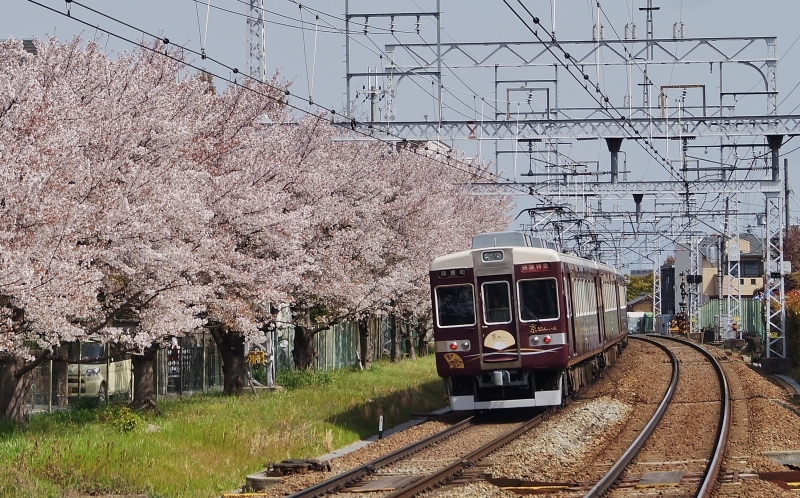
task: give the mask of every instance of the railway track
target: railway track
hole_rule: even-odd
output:
[[[459,456],[445,456],[446,450],[412,451],[411,455],[394,468],[379,465],[376,455],[432,434],[453,421],[444,419],[429,421],[332,461],[333,472],[288,476],[260,497],[284,497],[296,492],[337,472],[347,472],[334,487],[339,496],[365,497],[363,485],[370,481],[386,485],[403,474],[416,476],[420,489],[432,486],[428,491],[413,491],[405,484],[368,496],[402,496],[416,493],[422,498],[451,498],[471,496],[513,498],[513,492],[533,492],[559,498],[584,497],[628,449],[664,401],[675,366],[680,371],[672,402],[646,443],[624,469],[606,496],[705,496],[739,498],[771,498],[794,495],[785,488],[787,482],[800,480],[781,475],[788,469],[765,455],[800,448],[800,406],[792,410],[792,402],[778,387],[768,382],[736,355],[714,347],[705,346],[726,371],[728,387],[733,395],[732,426],[725,446],[719,438],[725,408],[721,408],[722,391],[711,358],[693,350],[689,346],[658,336],[632,341],[622,358],[622,364],[605,372],[604,378],[564,409],[554,413],[539,426],[481,460],[469,455],[475,447],[466,448],[473,437],[462,431],[451,437],[451,446],[462,446]],[[439,476],[444,485],[424,484],[419,476],[433,474],[451,464],[453,473]],[[665,482],[642,479],[649,474],[663,476],[668,472],[678,472]],[[717,456],[724,446],[727,455],[720,470]],[[366,473],[356,485],[354,464]],[[675,349],[676,360],[669,359],[662,348]]]
[[[527,445],[538,450],[518,448],[511,453],[500,452],[490,457],[493,464],[483,471],[494,476],[485,480],[497,490],[481,488],[475,483],[461,491],[460,496],[513,496],[509,492],[544,494],[561,497],[634,496],[710,496],[716,484],[721,458],[730,421],[730,404],[727,384],[718,362],[703,349],[690,343],[658,337],[641,340],[652,346],[646,360],[650,363],[652,378],[640,379],[644,383],[655,384],[650,391],[661,393],[657,399],[644,394],[634,413],[624,414],[604,432],[599,416],[610,405],[589,398],[576,404],[599,421],[581,425],[576,432],[585,432],[587,452],[567,457],[561,469],[566,470],[574,459],[583,459],[578,472],[559,473],[559,466],[545,461],[553,456],[542,457],[542,440],[519,441],[513,444],[522,447]],[[573,438],[571,446],[575,447],[582,436],[574,434],[578,418],[574,414],[554,417],[553,422],[569,429],[561,434],[551,433],[554,438]],[[424,498],[437,498],[459,496],[458,490],[442,490],[435,493],[426,494]],[[527,463],[510,470],[508,463],[525,458]],[[520,478],[518,474],[525,466],[538,472],[528,472],[529,478]],[[550,481],[535,477],[548,474]]]
[[[289,498],[303,498],[348,496],[352,493],[370,492],[370,497],[383,496],[389,498],[409,497],[454,478],[473,466],[477,460],[540,423],[547,414],[541,414],[523,423],[476,423],[475,417],[470,417],[440,432],[336,476],[302,491],[292,494]]]
[[[609,373],[608,381],[599,383],[596,391],[577,400],[568,409],[538,417],[523,424],[475,424],[475,419],[465,420],[447,430],[363,465],[291,496],[295,498],[324,495],[330,497],[359,496],[370,490],[370,496],[392,497],[513,496],[511,492],[545,494],[561,497],[598,496],[642,496],[657,493],[661,496],[710,496],[731,481],[730,470],[720,470],[720,463],[731,421],[731,406],[728,383],[714,354],[693,343],[660,336],[637,337],[636,359],[642,361],[635,369],[636,375],[629,375],[630,368]],[[569,437],[586,439],[583,443],[588,450],[581,455],[559,450],[558,440]],[[591,419],[581,425],[575,424],[577,414],[586,414]],[[524,454],[508,454],[509,447],[525,447]],[[497,469],[516,467],[516,475],[505,474]],[[579,473],[558,474],[571,464]],[[542,451],[541,440],[548,444],[554,441],[552,450]],[[628,408],[613,417],[608,414],[621,406]],[[547,419],[547,423],[535,431],[529,430]],[[631,395],[631,378],[638,384]],[[556,462],[554,458],[560,451],[564,459]],[[739,478],[753,473],[738,471]],[[516,442],[505,444],[525,433]]]
[[[635,496],[653,493],[651,488],[659,487],[661,496],[685,496],[710,497],[717,480],[731,420],[731,404],[728,384],[721,366],[711,353],[689,341],[659,336],[656,338],[640,338],[654,344],[666,351],[673,366],[672,379],[662,402],[643,431],[606,474],[586,493],[586,497],[611,496]],[[707,428],[714,418],[716,428],[712,435]],[[716,378],[716,384],[708,379]]]

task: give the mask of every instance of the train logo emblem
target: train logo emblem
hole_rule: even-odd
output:
[[[461,357],[454,353],[446,353],[444,357],[451,369],[464,369],[464,363]]]
[[[508,332],[503,330],[497,330],[489,333],[484,340],[484,347],[496,350],[502,350],[514,346],[516,343],[515,337]]]

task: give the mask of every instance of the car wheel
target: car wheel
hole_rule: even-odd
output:
[[[105,404],[108,402],[108,394],[107,387],[105,383],[102,383],[99,388],[98,393],[98,399],[100,403]]]

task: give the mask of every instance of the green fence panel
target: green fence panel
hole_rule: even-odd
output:
[[[762,306],[763,301],[750,298],[743,298],[741,301],[740,313],[738,319],[741,333],[754,333],[760,335],[764,333],[764,323]],[[699,322],[695,325],[701,330],[715,327],[715,318],[719,315],[729,315],[727,299],[720,300],[714,299],[700,307],[698,315]],[[731,317],[732,320],[737,317]]]

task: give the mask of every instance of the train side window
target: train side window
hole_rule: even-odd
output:
[[[533,321],[546,320],[558,318],[559,314],[557,302],[556,280],[551,278],[545,279],[518,281],[518,288],[520,312],[520,319],[523,321]]]
[[[482,290],[484,314],[484,322],[488,324],[505,323],[511,322],[510,289],[508,282],[502,281],[500,282],[489,282],[482,284]]]
[[[454,285],[452,286],[441,286],[435,288],[438,325],[441,327],[475,325],[475,317],[474,294],[472,285]]]

